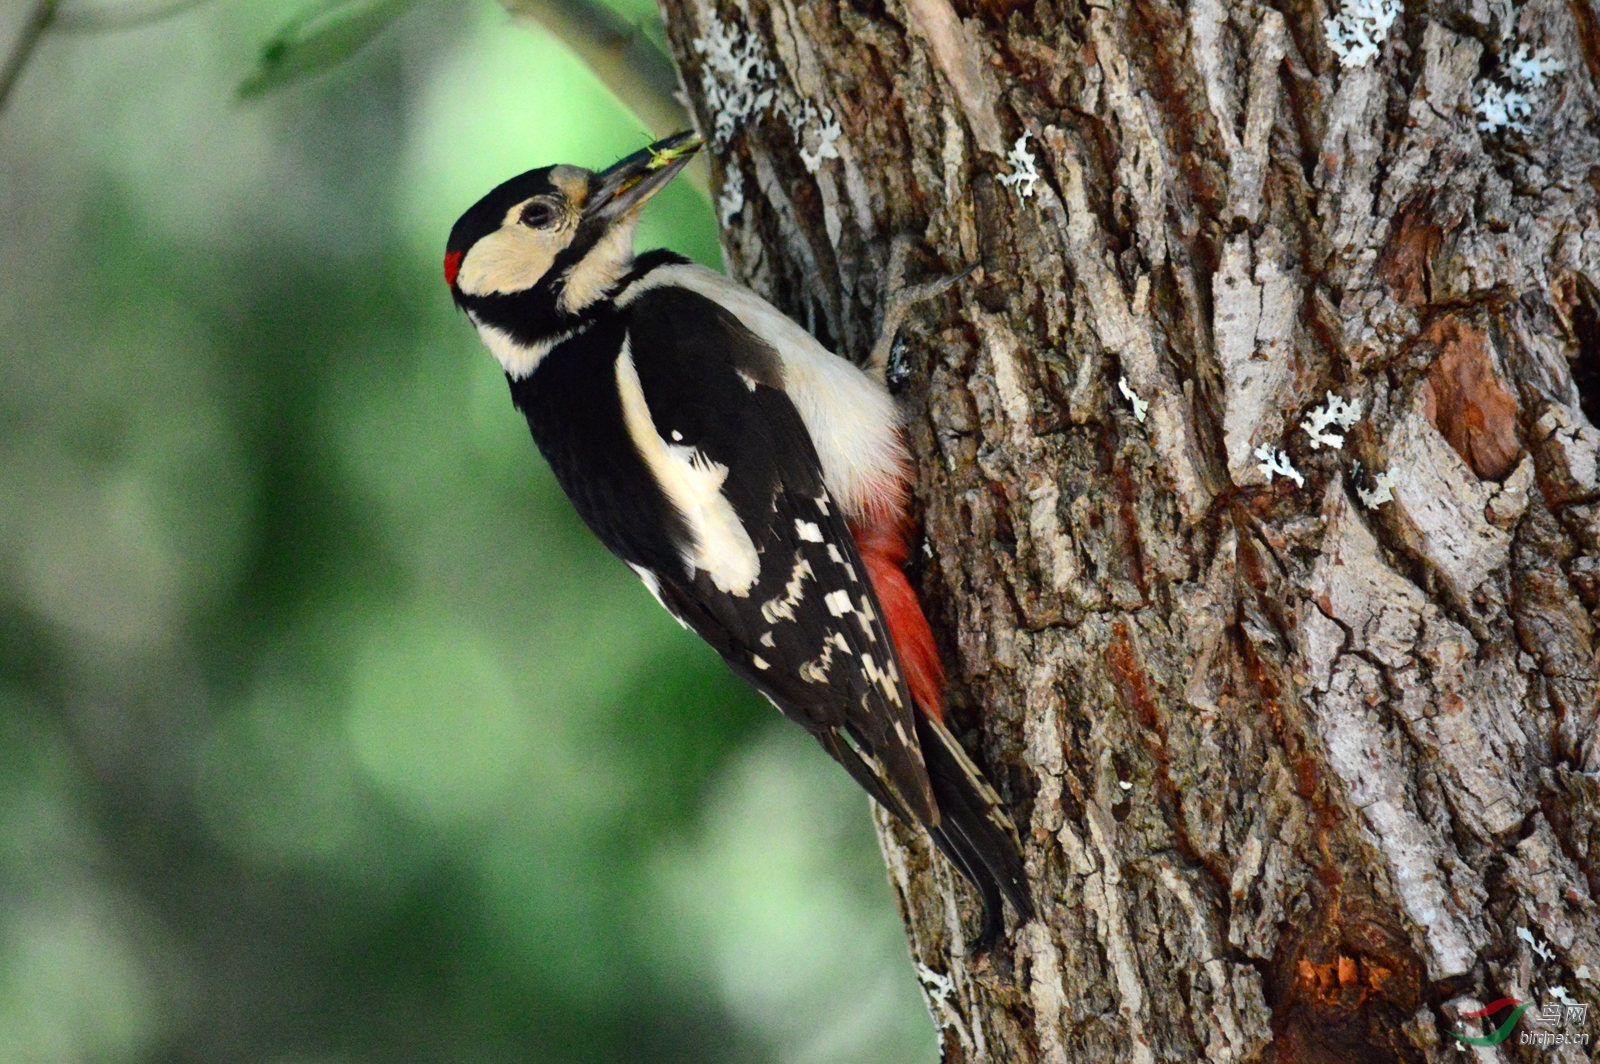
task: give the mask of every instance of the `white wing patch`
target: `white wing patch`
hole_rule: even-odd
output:
[[[824,598],[824,602],[831,615],[838,618],[853,611],[849,593],[843,589],[828,593]]]
[[[706,571],[719,591],[739,596],[747,595],[759,576],[759,553],[728,499],[720,491],[729,471],[694,448],[665,441],[657,431],[647,405],[626,337],[616,364],[616,376],[626,426],[631,439],[667,497],[684,518],[693,541],[682,554],[691,578],[695,569]]]
[[[803,541],[817,543],[823,542],[824,538],[820,528],[816,523],[797,518],[795,522],[796,535]],[[829,544],[830,557],[838,553],[835,545]]]
[[[685,264],[657,267],[617,295],[620,307],[655,287],[680,286],[708,297],[736,316],[743,325],[771,347],[783,363],[784,390],[797,409],[816,448],[828,489],[849,516],[860,516],[883,507],[903,505],[910,468],[909,456],[899,431],[900,415],[893,399],[884,388],[848,360],[829,351],[801,327],[755,293],[700,265]]]

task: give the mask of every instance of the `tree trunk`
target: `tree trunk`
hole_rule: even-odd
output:
[[[858,358],[873,344],[892,236],[918,234],[911,281],[980,266],[946,298],[915,311],[894,357],[917,461],[927,547],[918,575],[950,667],[953,714],[1018,821],[1040,914],[984,959],[968,955],[977,899],[920,836],[880,818],[880,834],[947,1061],[1110,1060],[1447,1061],[1506,1017],[1462,1018],[1504,996],[1536,1002],[1521,1031],[1553,1000],[1600,1001],[1600,686],[1594,616],[1600,593],[1600,138],[1600,11],[1585,3],[1356,5],[1063,5],[1045,2],[665,0],[671,42],[711,152],[729,270]],[[1590,1046],[1476,1048],[1482,1059],[1588,1060],[1600,1015],[1566,1026]]]

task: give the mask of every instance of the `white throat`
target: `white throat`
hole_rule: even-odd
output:
[[[576,263],[568,269],[557,307],[565,313],[573,314],[598,301],[617,284],[633,265],[634,234],[638,219],[636,211],[626,217],[618,219],[599,241]]]
[[[522,343],[505,331],[482,321],[469,310],[469,317],[475,326],[482,341],[510,378],[516,380],[528,377],[554,348],[584,331],[587,325],[582,324],[548,339],[531,344]]]

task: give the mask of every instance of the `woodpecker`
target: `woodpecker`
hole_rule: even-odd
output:
[[[592,533],[629,566],[669,614],[711,644],[731,669],[819,742],[871,796],[906,823],[919,825],[983,897],[980,949],[1002,932],[1002,895],[1025,921],[1033,909],[1013,829],[995,794],[943,722],[942,667],[927,620],[905,576],[910,465],[895,403],[881,382],[831,351],[755,293],[666,249],[634,255],[633,233],[643,205],[680,172],[702,143],[693,133],[679,133],[597,172],[565,164],[533,170],[504,182],[463,213],[449,236],[443,270],[452,295],[505,372],[512,397],[557,480]]]

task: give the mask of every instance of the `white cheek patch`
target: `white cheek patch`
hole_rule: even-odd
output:
[[[681,552],[691,578],[695,569],[706,571],[719,591],[739,596],[747,595],[759,576],[759,556],[753,542],[721,488],[728,474],[727,467],[708,459],[696,449],[663,441],[653,422],[626,338],[615,369],[626,429],[631,440],[665,494],[684,519],[693,542]]]
[[[571,233],[563,230],[536,230],[513,222],[479,239],[467,252],[460,265],[456,283],[461,292],[471,297],[520,292],[534,287],[548,272],[557,254],[570,242]]]

